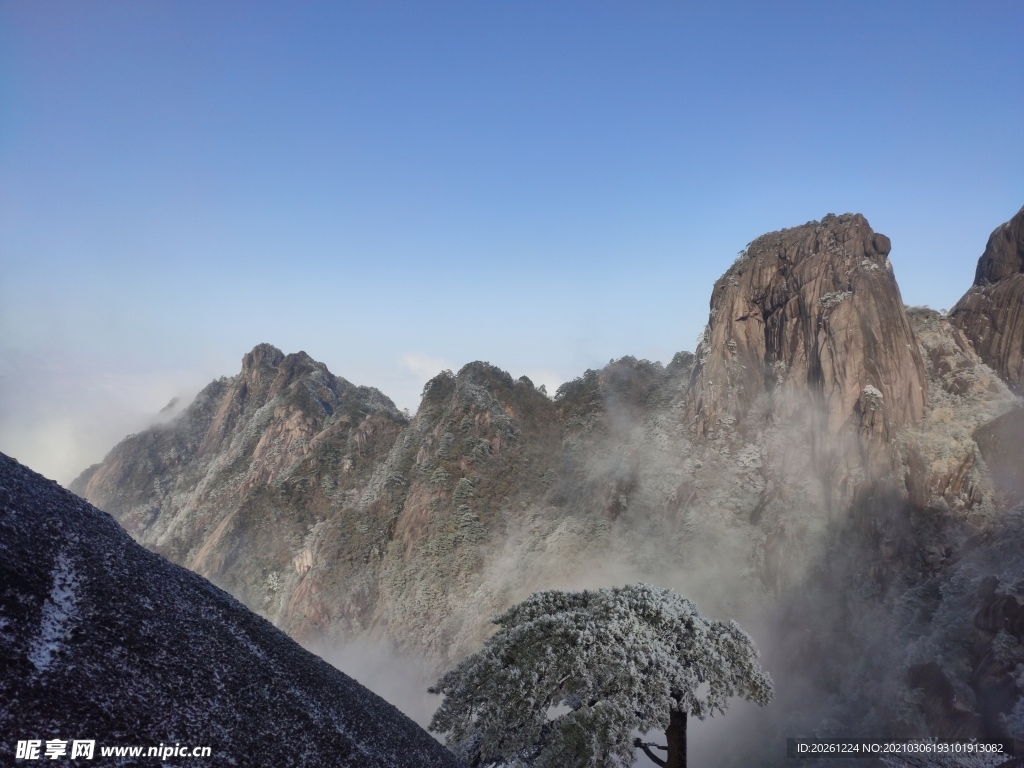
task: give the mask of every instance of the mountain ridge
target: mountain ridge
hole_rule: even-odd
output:
[[[839,674],[825,648],[808,655],[813,665],[779,651],[776,662],[815,694],[793,704],[809,730],[822,718],[878,717],[877,727],[927,735],[956,720],[940,696],[928,721],[905,672],[916,658],[913,643],[902,639],[880,654],[867,628],[878,607],[914,600],[954,578],[972,536],[992,529],[1016,505],[1014,468],[1001,468],[999,456],[1021,444],[1015,421],[1021,402],[950,315],[903,305],[888,256],[892,245],[858,214],[844,214],[762,236],[715,285],[706,335],[696,354],[679,352],[668,365],[626,357],[565,383],[552,398],[488,363],[476,362],[431,378],[411,421],[372,396],[334,395],[361,408],[348,422],[326,414],[319,399],[307,396],[330,372],[269,347],[254,348],[238,377],[214,386],[193,416],[180,416],[170,432],[216,434],[220,448],[156,478],[129,473],[149,450],[152,466],[170,466],[175,439],[133,436],[105,459],[107,486],[84,474],[73,487],[111,510],[140,541],[189,564],[303,642],[331,644],[365,636],[428,660],[439,672],[477,648],[491,630],[486,619],[537,589],[605,586],[608,581],[648,580],[685,591],[714,612],[760,623],[781,645],[788,632],[777,618],[790,612],[823,637],[834,636],[874,657],[854,684],[885,699],[873,715],[817,690]],[[964,669],[979,669],[980,658],[951,654],[942,673],[963,702],[980,696]],[[887,637],[923,637],[935,632],[912,616],[886,629]],[[976,733],[997,734],[1006,698],[978,716]],[[238,386],[259,358],[266,367],[240,400]],[[977,602],[965,593],[957,604],[959,633]],[[903,669],[901,688],[888,684],[895,668]],[[213,413],[226,413],[218,433]],[[836,613],[836,600],[856,607]]]

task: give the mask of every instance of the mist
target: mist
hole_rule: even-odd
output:
[[[795,416],[773,424],[765,412],[747,414],[754,428],[717,443],[694,442],[678,426],[687,386],[685,376],[670,375],[644,397],[662,398],[658,407],[640,410],[630,401],[636,381],[615,392],[614,370],[621,362],[606,367],[600,428],[564,439],[563,467],[552,491],[559,504],[520,498],[504,516],[505,528],[491,534],[481,574],[460,612],[445,623],[453,645],[462,655],[476,651],[491,629],[482,620],[540,589],[581,590],[644,582],[675,590],[712,618],[738,621],[762,652],[762,666],[775,678],[776,699],[765,709],[734,700],[725,715],[691,723],[690,746],[693,765],[782,765],[786,760],[786,737],[879,738],[925,736],[933,732],[921,711],[921,693],[908,682],[912,667],[938,658],[964,701],[971,698],[960,652],[970,634],[978,583],[995,570],[1006,583],[1018,560],[981,543],[959,564],[921,574],[919,568],[936,551],[959,551],[974,533],[963,521],[937,508],[913,511],[902,494],[889,490],[884,477],[861,476],[852,433],[828,434],[820,400],[808,396],[781,409]],[[821,467],[838,463],[862,479],[842,493],[828,483]],[[1003,388],[973,407],[987,419],[1013,401]],[[955,438],[932,434],[936,454],[953,450]],[[1016,541],[1024,526],[1007,517],[1002,536]],[[459,661],[456,656],[443,665],[431,659],[435,674]],[[627,501],[608,503],[621,489]],[[635,765],[651,764],[640,754]]]
[[[108,451],[127,435],[138,432],[177,415],[207,381],[201,372],[176,371],[134,372],[127,366],[102,369],[94,363],[75,355],[60,357],[7,352],[0,360],[0,451],[66,487],[86,467],[102,460]]]
[[[804,430],[812,422],[810,403],[801,409],[807,421],[733,451],[694,442],[661,414],[672,413],[686,389],[687,371],[676,371],[658,384],[666,400],[655,414],[636,408],[632,364],[619,362],[608,367],[622,375],[620,392],[611,380],[602,396],[598,418],[604,426],[577,438],[567,437],[566,461],[543,498],[518,493],[502,518],[505,527],[492,532],[482,554],[483,568],[454,614],[445,614],[443,630],[451,655],[443,659],[422,652],[412,637],[404,644],[358,634],[352,641],[313,647],[325,658],[425,726],[439,702],[425,691],[443,671],[477,649],[495,628],[488,619],[539,589],[583,590],[645,582],[668,588],[692,600],[710,618],[738,621],[763,654],[763,666],[776,679],[777,699],[767,708],[733,700],[727,713],[702,721],[691,718],[689,740],[694,765],[773,765],[785,759],[785,739],[824,710],[836,711],[813,679],[827,659],[793,659],[790,620],[801,621],[808,633],[832,634],[844,619],[811,599],[807,579],[827,552],[827,517]],[[763,527],[793,522],[785,504],[767,505],[759,525],[750,525],[750,514],[764,494],[770,465],[776,481],[802,490],[787,503],[818,519],[810,522],[801,555],[790,563],[786,574],[766,587],[764,568],[751,560]],[[635,765],[652,765],[641,752]],[[781,442],[786,456],[773,455]],[[662,741],[664,734],[651,734],[649,740]],[[694,490],[678,498],[683,486]]]
[[[360,638],[341,645],[314,643],[308,644],[308,649],[332,665],[389,702],[426,730],[434,711],[440,703],[439,697],[428,693],[428,689],[437,679],[431,665],[422,658],[399,652],[387,640],[379,639]]]

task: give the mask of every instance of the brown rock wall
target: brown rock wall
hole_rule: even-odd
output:
[[[890,240],[872,230],[862,215],[844,214],[758,237],[716,284],[712,295],[710,317],[693,375],[693,414],[698,430],[707,436],[732,423],[755,431],[766,417],[782,421],[813,405],[827,434],[835,436],[851,418],[860,421],[864,415],[855,412],[866,386],[879,391],[885,423],[900,426],[917,423],[923,415],[927,396],[925,370],[889,263]]]
[[[929,377],[929,404],[924,418],[916,429],[906,431],[900,438],[901,449],[907,460],[905,478],[912,505],[920,509],[944,504],[957,513],[979,512],[984,498],[992,496],[992,487],[981,461],[979,428],[997,419],[1018,401],[992,369],[983,362],[961,330],[952,324],[947,316],[925,307],[913,307],[908,310],[915,336],[919,343]]]
[[[1015,216],[992,233],[978,264],[974,284],[950,312],[951,321],[962,329],[986,364],[993,368],[1017,393],[1024,393],[1024,207]]]

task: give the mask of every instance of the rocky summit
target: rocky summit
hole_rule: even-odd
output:
[[[408,420],[377,390],[350,384],[304,353],[285,355],[271,345],[259,345],[244,357],[239,375],[210,383],[176,421],[125,440],[101,463],[80,476],[71,488],[113,514],[139,542],[218,583],[258,610],[269,609],[264,595],[279,595],[286,579],[283,572],[303,569],[303,543],[331,505],[329,499],[348,499],[376,482],[375,472],[388,455]]]
[[[978,263],[974,284],[953,308],[950,313],[951,320],[962,329],[984,361],[995,370],[1019,393],[1024,393],[1024,207],[1013,218],[994,230]]]
[[[302,353],[289,355],[263,344],[245,356],[238,375],[211,383],[177,419],[126,439],[76,481],[72,489],[111,514],[143,545],[206,576],[292,636],[306,643],[336,645],[362,639],[423,659],[439,673],[478,648],[493,629],[489,618],[537,589],[590,587],[644,580],[678,590],[711,615],[735,618],[751,630],[777,683],[778,701],[749,726],[751,734],[871,733],[888,736],[1024,736],[1023,684],[1014,676],[1024,652],[1016,611],[1024,602],[1024,529],[1019,458],[1024,442],[1012,355],[994,358],[959,314],[902,305],[891,242],[857,214],[843,214],[765,235],[753,241],[713,288],[707,328],[695,353],[679,352],[667,365],[626,357],[565,383],[553,397],[483,361],[440,373],[426,385],[418,412],[409,419],[378,391],[352,385]],[[1007,310],[987,315],[998,350],[1020,349],[1021,293],[999,289]],[[721,765],[777,764],[750,739],[715,745],[714,762]],[[1011,221],[991,248],[994,263],[1011,265],[1005,249],[1021,228]],[[979,295],[987,296],[1021,270],[993,267]]]
[[[74,740],[94,741],[92,757],[101,765],[156,765],[156,758],[101,750],[160,747],[210,748],[206,757],[173,757],[173,765],[348,766],[354,768],[458,765],[449,752],[395,708],[309,652],[206,580],[137,545],[111,517],[0,453],[0,656],[4,671],[0,678],[0,762],[14,765],[16,742],[62,743],[68,760]]]
[[[724,419],[750,433],[762,428],[766,417],[785,420],[798,410],[813,406],[820,412],[822,434],[834,435],[852,419],[866,389],[876,392],[881,405],[880,417],[893,426],[916,425],[924,414],[927,397],[926,371],[906,314],[888,256],[892,247],[888,237],[874,232],[862,215],[847,214],[764,235],[751,242],[713,288],[709,323],[698,351],[699,363],[694,371],[693,414],[703,434],[716,430]]]

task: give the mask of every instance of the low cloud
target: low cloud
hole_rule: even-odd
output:
[[[37,472],[66,486],[86,467],[101,460],[108,451],[127,435],[172,417],[189,402],[202,385],[195,374],[159,372],[140,374],[90,369],[87,362],[50,360],[27,355],[18,357],[8,354],[0,362],[0,450]],[[166,409],[175,396],[179,401]]]
[[[401,361],[404,366],[415,374],[424,384],[443,370],[449,369],[453,369],[452,364],[446,360],[425,355],[409,353],[402,356]]]
[[[530,370],[525,374],[534,384],[537,388],[544,386],[548,395],[553,397],[558,388],[566,381],[566,378],[560,374],[544,370]]]
[[[383,642],[358,639],[341,645],[312,645],[310,649],[333,666],[346,674],[393,705],[423,728],[427,728],[434,712],[441,703],[440,697],[426,692],[438,679],[425,660],[397,652]]]

